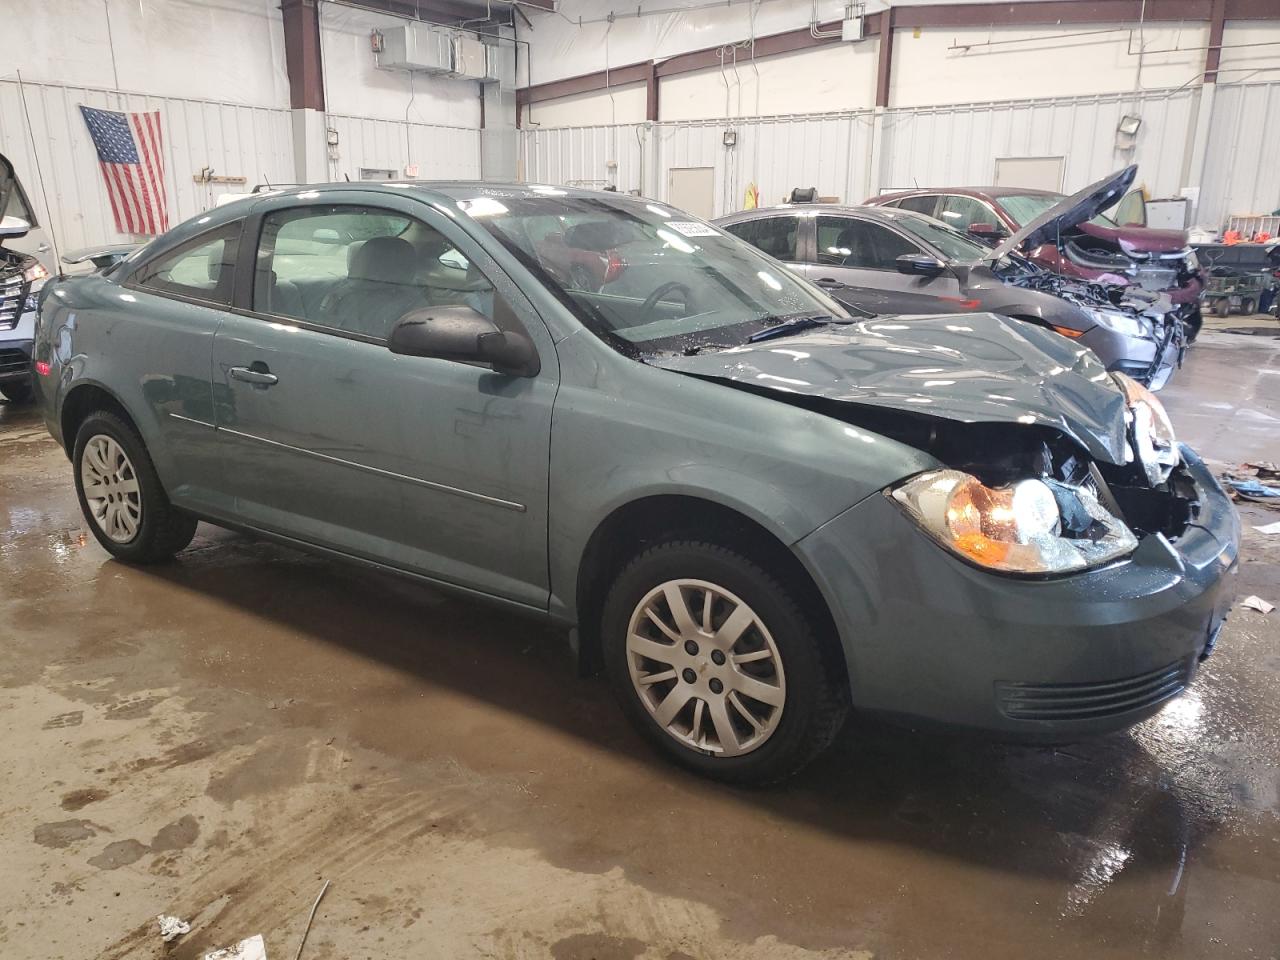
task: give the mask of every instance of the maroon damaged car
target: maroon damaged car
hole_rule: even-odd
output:
[[[1132,223],[1122,225],[1107,216],[1097,215],[1062,232],[1055,242],[1045,242],[1022,253],[1029,259],[1052,272],[1086,281],[1137,287],[1147,291],[1167,293],[1177,308],[1192,340],[1201,324],[1199,300],[1204,283],[1200,267],[1185,231],[1155,229]],[[1050,191],[1011,187],[922,188],[869,198],[866,204],[896,207],[924,214],[989,244],[997,244],[1065,197]],[[1133,209],[1129,199],[1141,195],[1136,193],[1116,197],[1120,210]],[[1126,169],[1125,191],[1136,175],[1136,165]],[[1127,220],[1141,214],[1140,207],[1132,213],[1121,213],[1120,219]]]

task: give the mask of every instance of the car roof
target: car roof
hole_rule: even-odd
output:
[[[1008,186],[970,186],[966,187],[937,187],[915,188],[908,190],[896,191],[878,196],[877,200],[901,197],[927,195],[954,195],[995,198],[1013,195],[1024,196],[1042,196],[1060,198],[1062,194],[1046,190]]]
[[[718,224],[730,223],[759,217],[792,213],[818,215],[826,214],[862,216],[871,219],[890,221],[907,217],[929,219],[917,212],[876,206],[826,203],[802,203],[800,204],[782,204],[742,211],[719,218],[713,221]]]

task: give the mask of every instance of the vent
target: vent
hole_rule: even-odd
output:
[[[20,271],[0,278],[0,331],[13,329],[17,324],[27,298],[27,286]]]
[[[481,80],[490,79],[488,65],[488,48],[481,40],[446,30],[418,24],[409,24],[382,31],[382,50],[378,57],[378,65],[381,69],[412,71],[462,79]]]
[[[1000,711],[1012,719],[1049,721],[1082,720],[1108,717],[1148,708],[1168,700],[1184,690],[1189,681],[1193,663],[1189,659],[1178,661],[1156,670],[1129,678],[1097,683],[1030,684],[1002,682],[995,685]]]

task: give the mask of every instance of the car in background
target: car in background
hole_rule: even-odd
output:
[[[804,204],[745,211],[716,221],[717,225],[785,263],[791,270],[825,288],[839,301],[878,314],[924,314],[993,312],[1050,329],[1091,349],[1109,370],[1123,372],[1156,390],[1164,385],[1182,360],[1182,325],[1166,297],[1135,295],[1053,275],[1007,248],[995,251],[924,215],[894,208]],[[1052,210],[1043,215],[1038,230],[1052,229]]]
[[[1085,281],[1134,286],[1146,291],[1167,293],[1175,306],[1180,307],[1193,339],[1200,326],[1199,297],[1205,284],[1200,265],[1184,231],[1153,229],[1136,223],[1118,223],[1101,212],[1119,204],[1122,220],[1145,215],[1138,206],[1139,192],[1127,193],[1138,170],[1134,165],[1121,172],[1107,205],[1075,222],[1063,221],[1057,234],[1040,238],[1020,251],[1027,258],[1052,272]],[[866,204],[907,210],[933,217],[990,245],[998,244],[1066,198],[1058,192],[1011,187],[959,187],[920,189],[890,193],[867,199]]]
[[[35,224],[34,215],[10,162],[0,154],[0,395],[11,402],[24,402],[31,397],[31,355],[38,293],[49,274],[48,269],[35,254],[42,245],[47,247]]]
[[[625,711],[661,751],[698,772],[732,781],[772,781],[792,773],[832,741],[850,710],[890,712],[1022,738],[1062,740],[1122,728],[1154,713],[1190,683],[1231,605],[1240,523],[1214,475],[1175,435],[1159,399],[1130,378],[1106,372],[1089,350],[1048,330],[983,312],[859,321],[820,289],[726,232],[666,206],[614,193],[488,182],[323,185],[226,205],[179,226],[105,271],[50,282],[42,293],[36,352],[40,406],[51,435],[65,447],[86,525],[108,553],[126,562],[160,562],[188,545],[200,518],[452,590],[566,627],[584,668],[602,664]],[[563,274],[540,241],[560,223],[570,241],[629,251],[628,270],[602,287]],[[430,644],[430,623],[406,625],[400,642]]]

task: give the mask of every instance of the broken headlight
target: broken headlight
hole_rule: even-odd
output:
[[[1123,336],[1136,338],[1151,337],[1150,325],[1141,318],[1120,311],[1106,310],[1086,306],[1085,311],[1094,321]]]
[[[1101,506],[1091,489],[1029,478],[1001,487],[990,488],[973,476],[958,470],[944,469],[919,474],[892,490],[891,496],[933,539],[969,562],[999,572],[1019,574],[1064,574],[1097,566],[1125,556],[1137,547],[1137,538],[1124,524]]]
[[[1150,485],[1154,487],[1164,483],[1180,461],[1180,455],[1171,422],[1160,400],[1149,390],[1133,379],[1121,373],[1114,373],[1114,377],[1124,394],[1128,408],[1128,420],[1131,427],[1131,439],[1136,457]]]

